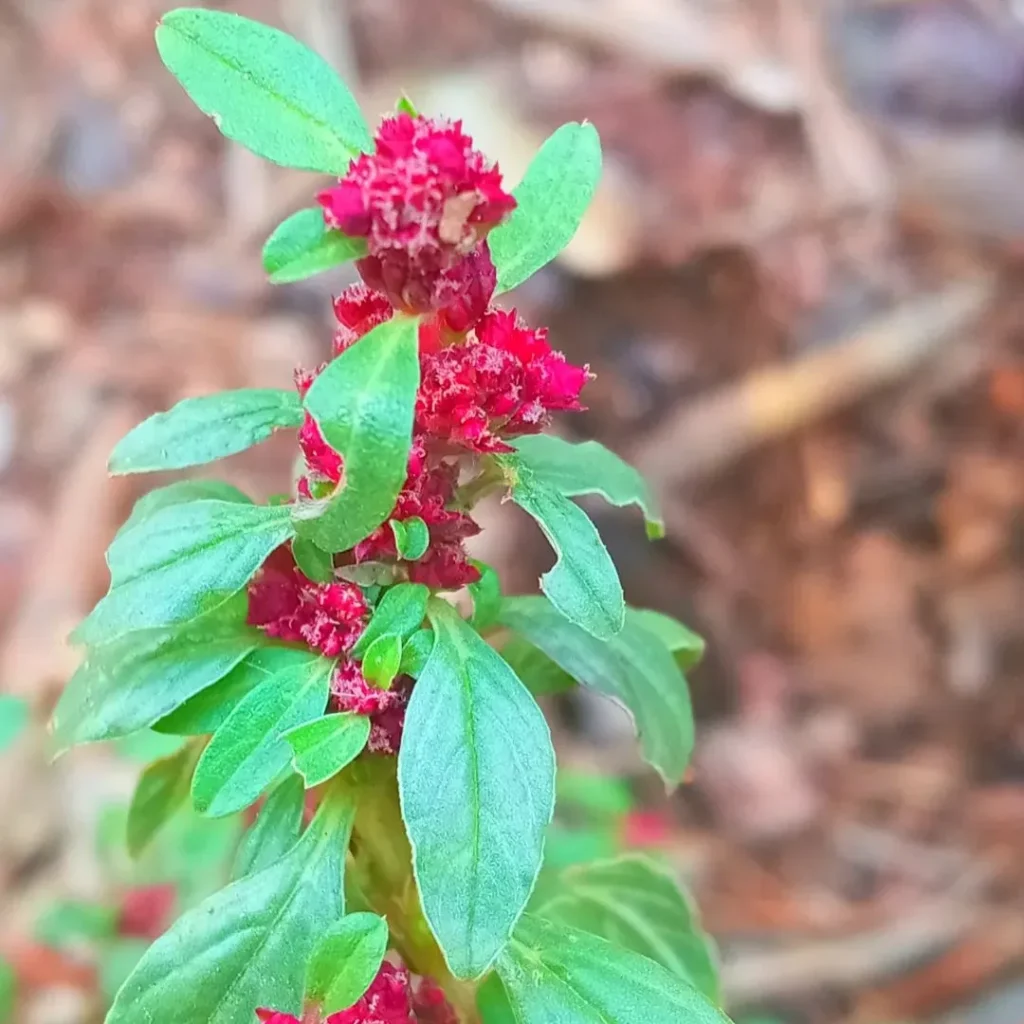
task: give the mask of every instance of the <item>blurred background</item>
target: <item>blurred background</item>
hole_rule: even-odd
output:
[[[670,798],[637,759],[629,721],[613,707],[578,697],[552,706],[561,758],[586,819],[576,832],[579,848],[656,847],[689,881],[722,954],[727,1007],[744,1024],[894,1024],[911,1021],[1019,1024],[1024,1015],[1024,349],[1019,259],[1024,253],[1024,10],[1009,0],[243,0],[215,5],[281,26],[320,50],[353,86],[372,120],[404,92],[424,111],[458,115],[514,182],[545,135],[564,120],[590,118],[601,130],[608,169],[597,201],[569,251],[513,297],[531,323],[549,323],[555,344],[596,372],[585,413],[557,425],[569,438],[595,437],[644,468],[665,500],[669,538],[651,547],[635,517],[593,507],[633,603],[673,613],[708,639],[708,657],[691,676],[699,739],[690,782]],[[216,884],[240,824],[205,827],[185,818],[137,865],[120,853],[125,804],[142,761],[174,746],[165,736],[87,749],[49,766],[43,724],[77,657],[63,639],[106,587],[103,551],[134,498],[163,479],[107,478],[104,462],[114,442],[142,417],[183,397],[228,387],[287,386],[294,365],[315,366],[330,350],[330,297],[351,280],[339,272],[280,289],[264,283],[258,251],[273,226],[312,197],[321,180],[267,165],[223,141],[161,66],[152,43],[158,0],[0,0],[0,691],[29,701],[34,724],[0,757],[0,990],[17,987],[16,1024],[85,1024],[101,1019],[103,998],[170,914]],[[511,508],[492,507],[477,552],[500,568],[509,591],[531,591],[551,558],[537,531]],[[280,490],[289,473],[290,438],[280,438],[215,470],[260,497]]]

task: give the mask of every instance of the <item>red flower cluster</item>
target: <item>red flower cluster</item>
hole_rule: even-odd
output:
[[[421,979],[415,984],[406,968],[385,962],[363,997],[351,1007],[328,1017],[325,1024],[457,1024],[457,1019],[442,990],[428,979]],[[301,1024],[293,1015],[266,1009],[256,1009],[256,1015],[261,1024]]]
[[[352,661],[339,664],[335,671],[331,685],[331,703],[337,711],[366,715],[371,718],[371,730],[366,748],[372,753],[396,755],[400,745],[406,710],[413,682],[409,676],[399,676],[389,690],[377,688],[365,678],[359,665]]]
[[[321,584],[309,580],[296,565],[289,548],[283,545],[273,552],[249,586],[248,623],[281,640],[304,643],[328,657],[336,657],[352,648],[364,629],[370,611],[359,586],[343,581]]]
[[[362,277],[373,288],[384,293],[396,308],[419,313],[441,308],[455,296],[465,293],[464,273],[451,274],[484,237],[515,208],[515,199],[503,190],[500,171],[486,160],[461,129],[461,122],[449,123],[400,113],[381,122],[375,140],[375,153],[359,156],[339,183],[319,196],[327,225],[350,236],[367,238],[368,256],[357,263]]]

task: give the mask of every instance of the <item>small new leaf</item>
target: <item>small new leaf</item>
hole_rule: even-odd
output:
[[[353,655],[359,659],[375,641],[384,636],[394,635],[403,640],[414,633],[422,624],[426,615],[429,590],[422,584],[403,582],[390,587],[383,595],[373,614],[369,623],[353,649]]]
[[[292,551],[298,568],[311,580],[322,583],[331,582],[334,577],[333,556],[318,547],[310,541],[302,538],[295,538],[292,542]]]
[[[342,878],[354,808],[331,794],[303,837],[284,858],[266,869],[236,881],[182,917],[150,947],[118,993],[106,1024],[178,1024],[182,1021],[202,1021],[206,1024],[235,1024],[252,1019],[253,1008],[269,1006],[291,1014],[301,1014],[306,966],[317,939],[341,917],[344,908]]]
[[[498,272],[497,295],[510,290],[526,280],[557,256],[573,238],[594,195],[601,173],[601,148],[597,131],[590,123],[569,123],[559,128],[547,139],[530,164],[522,180],[513,193],[518,205],[509,220],[494,230],[488,238],[494,263]]]
[[[111,574],[110,590],[73,634],[75,641],[91,644],[106,643],[132,631],[184,623],[223,604],[245,586],[269,554],[293,534],[289,508],[258,506],[218,500],[203,500],[164,507],[116,536],[106,555]]]
[[[283,284],[302,280],[366,255],[367,248],[365,239],[346,236],[342,232],[326,228],[322,209],[308,208],[293,214],[277,227],[264,245],[262,256],[264,268],[273,284]]]
[[[424,913],[454,975],[473,979],[485,973],[507,940],[532,891],[541,863],[544,834],[552,816],[554,799],[554,756],[547,724],[537,704],[502,659],[445,601],[433,600],[429,610],[436,637],[432,653],[410,697],[398,766],[402,812],[411,844]]]
[[[350,91],[322,57],[281,31],[234,14],[193,8],[182,8],[166,13],[156,31],[157,48],[165,65],[174,74],[199,108],[212,118],[222,133],[260,156],[284,166],[339,175],[346,173],[351,158],[372,147],[369,129]]]
[[[199,812],[216,818],[248,807],[287,765],[291,757],[291,749],[283,736],[289,730],[322,715],[327,701],[332,661],[316,657],[303,665],[287,668],[270,676],[243,699],[214,734],[197,766],[192,785],[193,804]]]
[[[652,539],[664,537],[664,522],[653,493],[640,473],[614,453],[595,441],[574,444],[552,435],[533,435],[520,438],[515,441],[519,462],[532,470],[536,478],[568,498],[597,494],[613,505],[619,507],[635,504],[641,508],[645,517],[648,536]]]
[[[180,469],[206,463],[243,451],[268,438],[276,429],[300,427],[303,419],[301,405],[295,392],[278,389],[244,389],[185,399],[168,411],[154,415],[135,428],[118,443],[110,457],[108,470],[115,475]]]
[[[379,689],[389,689],[399,671],[402,654],[402,638],[393,633],[379,637],[366,649],[361,666],[364,677]]]
[[[400,558],[410,561],[415,561],[423,557],[430,545],[430,533],[426,523],[422,518],[415,516],[404,520],[390,520],[390,525],[395,540],[397,552]]]
[[[387,950],[389,934],[387,922],[374,913],[355,913],[346,916],[334,926],[318,944],[309,963],[306,986],[306,999],[321,1005],[322,1014],[329,1015],[348,1008],[361,999],[378,973]]]
[[[294,753],[293,764],[304,780],[307,788],[313,788],[331,778],[357,757],[365,747],[369,737],[371,724],[368,716],[341,713],[324,716],[290,730],[283,735]]]
[[[623,592],[615,566],[595,527],[585,512],[553,486],[541,480],[514,456],[501,456],[500,460],[512,480],[511,499],[534,518],[556,553],[556,564],[540,578],[541,589],[564,617],[598,639],[609,639],[621,630],[625,619],[625,606]]]
[[[403,646],[400,674],[411,676],[418,679],[427,663],[434,644],[434,635],[431,629],[423,628],[412,634]]]
[[[176,753],[158,760],[146,767],[139,778],[129,807],[126,832],[128,850],[131,856],[137,858],[165,823],[178,811],[188,798],[192,775],[202,748],[198,743],[192,742],[183,746]]]
[[[330,553],[350,549],[387,519],[406,477],[416,395],[419,383],[418,320],[401,317],[376,327],[331,362],[316,378],[304,402],[330,446],[344,457],[344,475],[334,494],[321,501],[304,501],[294,507],[297,532]]]
[[[532,1024],[557,1024],[564,1021],[574,1024],[648,1024],[652,1022],[685,1021],[689,1024],[729,1024],[728,1020],[702,993],[659,964],[631,950],[623,948],[579,930],[557,925],[531,915],[524,915],[513,938],[498,960],[497,969],[518,1020]]]

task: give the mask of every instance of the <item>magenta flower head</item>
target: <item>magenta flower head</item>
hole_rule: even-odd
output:
[[[515,199],[503,189],[500,171],[477,150],[458,122],[449,122],[401,113],[382,121],[375,138],[375,152],[354,159],[347,174],[335,185],[318,196],[327,226],[367,240],[368,254],[357,266],[369,286],[386,294],[396,308],[421,313],[441,308],[461,290],[459,276],[445,277],[515,208]],[[489,262],[489,255],[476,257]]]

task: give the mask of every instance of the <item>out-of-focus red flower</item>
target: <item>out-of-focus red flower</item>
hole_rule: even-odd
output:
[[[622,823],[621,838],[623,844],[629,848],[648,848],[665,846],[673,836],[671,822],[666,814],[656,811],[633,811],[626,815]]]
[[[282,546],[271,555],[248,587],[249,600],[248,623],[261,629],[269,635],[287,641],[302,642],[329,657],[335,657],[351,648],[363,631],[370,610],[359,586],[343,581],[322,584],[311,581],[298,568],[288,546]]]
[[[130,889],[122,898],[117,927],[118,934],[128,937],[135,937],[153,940],[163,934],[171,923],[172,913],[176,899],[176,887],[172,884],[161,884]]]

